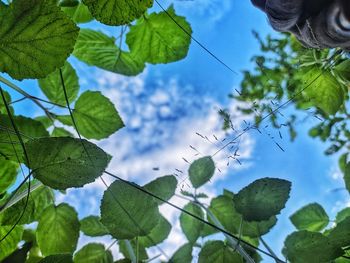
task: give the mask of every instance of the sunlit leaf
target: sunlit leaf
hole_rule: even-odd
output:
[[[214,174],[215,170],[215,166],[214,162],[210,156],[208,156],[196,160],[191,164],[188,173],[189,171],[189,178],[194,188],[198,188],[210,180]]]
[[[18,164],[14,162],[5,160],[0,158],[0,179],[1,177],[0,184],[0,193],[2,193],[4,192],[15,182],[17,174]]]
[[[140,20],[137,24],[130,27],[130,31],[127,35],[126,41],[132,53],[139,57],[143,60],[152,64],[163,63],[168,63],[183,59],[187,54],[191,40],[190,36],[192,32],[191,27],[184,17],[176,15],[174,8],[171,6],[166,12],[154,13]],[[176,22],[169,18],[169,14]],[[182,31],[187,30],[188,34]]]
[[[317,262],[328,262],[342,255],[343,251],[331,245],[330,239],[317,232],[311,232],[304,230],[292,233],[286,238],[285,243],[285,247],[284,251],[289,261],[294,263]]]
[[[70,254],[59,254],[55,255],[51,255],[46,257],[38,262],[39,263],[73,263],[72,255]]]
[[[100,92],[96,91],[87,91],[80,95],[74,106],[73,114],[75,121],[76,127],[81,135],[89,139],[101,139],[106,138],[124,126],[124,124],[113,104],[107,97],[103,96]],[[70,119],[69,122],[65,122],[65,119],[58,117],[58,119],[67,125],[71,124]]]
[[[99,217],[97,216],[89,216],[85,218],[83,218],[80,222],[81,226],[80,229],[85,235],[93,237],[100,236],[108,235],[109,233],[108,229],[102,224]]]
[[[122,25],[127,24],[131,22],[135,19],[141,16],[147,9],[153,5],[153,0],[83,0],[83,3],[87,5],[90,11],[95,18],[99,21],[105,24],[110,25]]]
[[[59,127],[55,127],[51,134],[52,137],[74,137],[71,133],[63,128]]]
[[[4,8],[0,8],[0,54],[1,58],[0,65],[0,71],[8,73],[12,77],[16,79],[33,78],[42,78],[52,72],[57,68],[62,66],[69,55],[72,51],[78,34],[78,28],[54,3],[54,1],[40,0],[13,0],[9,7]]]
[[[180,216],[180,224],[183,231],[186,237],[190,243],[194,244],[200,235],[204,224],[197,219],[183,212],[182,212]],[[202,209],[196,205],[192,203],[187,203],[189,204],[185,205],[183,209],[192,214],[193,214],[198,217],[204,219],[204,214]]]
[[[237,211],[242,214],[244,219],[248,221],[262,221],[267,220],[271,217],[280,213],[280,212],[285,206],[285,204],[288,200],[291,187],[291,182],[282,179],[272,178],[263,178],[255,181],[249,185],[238,192],[234,197],[234,204]]]
[[[345,247],[350,246],[350,217],[347,217],[336,225],[330,232],[328,236],[332,244],[337,247]]]
[[[62,82],[59,68],[44,78],[38,80],[39,85],[41,89],[46,96],[51,102],[65,106],[66,106],[66,101],[64,92],[63,85],[64,84],[67,94],[68,101],[71,103],[76,99],[79,89],[79,84],[78,77],[73,67],[67,62],[65,62],[64,66],[61,68],[63,80]]]
[[[62,10],[76,23],[87,23],[93,20],[93,18],[87,6],[82,3],[77,3],[79,4],[71,7],[62,7]]]
[[[192,244],[188,243],[187,243],[183,245],[174,253],[169,262],[176,263],[191,263],[192,261],[192,252],[193,248]]]
[[[78,250],[74,256],[74,263],[113,263],[113,257],[110,251],[105,249],[104,245],[103,244],[95,243],[90,243],[82,247],[79,251]]]
[[[57,206],[52,205],[45,209],[40,218],[36,234],[38,244],[43,255],[50,255],[66,253],[72,253],[76,250],[77,243],[79,236],[79,230],[80,226],[77,214],[73,207],[63,203]]]
[[[21,226],[16,226],[6,238],[0,242],[0,260],[4,259],[17,249],[18,244],[21,240],[23,232],[23,227]],[[1,226],[0,229],[0,239],[4,238],[9,232],[11,230],[12,226]]]
[[[339,212],[338,213],[336,217],[336,223],[338,223],[342,221],[348,217],[350,217],[350,207],[346,207],[348,208],[345,208]]]
[[[198,262],[201,263],[219,263],[223,262],[228,263],[243,263],[243,258],[236,252],[235,252],[228,246],[222,241],[208,241],[203,247],[200,252],[199,254],[199,258]]]
[[[140,73],[144,70],[145,64],[140,58],[131,53],[123,51],[115,44],[115,38],[106,35],[99,31],[95,31],[90,29],[81,29],[74,50],[73,55],[89,65],[98,67],[112,72],[130,76],[134,76]]]
[[[322,206],[316,203],[313,203],[306,206],[305,206],[297,211],[292,215],[291,215],[290,219],[294,226],[299,230],[306,230],[318,232],[325,228],[328,224],[329,222],[329,218],[326,212]]]
[[[55,189],[59,189],[63,190],[72,187],[79,187],[92,182],[103,173],[109,162],[110,158],[104,151],[95,145],[87,141],[68,137],[59,137],[55,138],[44,138],[31,140],[26,143],[26,147],[30,162],[28,165],[34,171],[34,177],[38,179],[45,184]]]
[[[172,227],[168,220],[163,217],[160,214],[158,223],[151,231],[147,236],[140,237],[139,236],[138,241],[140,245],[146,248],[154,246],[160,243],[165,240],[168,236],[170,232]]]
[[[101,205],[101,221],[107,228],[112,236],[118,239],[131,239],[135,237],[148,235],[157,224],[159,220],[159,213],[157,204],[152,197],[125,183],[120,181],[114,181],[104,193]]]
[[[161,198],[166,201],[170,199],[175,193],[175,192],[177,185],[177,181],[174,175],[168,175],[166,176],[160,177],[152,181],[145,185],[144,184],[144,189],[145,189],[150,192],[156,196]],[[159,205],[163,203],[161,200],[155,199],[155,200]]]

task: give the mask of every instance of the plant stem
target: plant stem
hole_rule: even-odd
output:
[[[130,259],[132,262],[133,263],[137,263],[137,261],[136,256],[131,244],[130,240],[124,240],[126,247],[130,257]]]
[[[262,243],[264,246],[275,259],[276,263],[281,263],[281,261],[277,260],[278,257],[277,256],[274,252],[264,240],[260,235],[259,239]]]
[[[52,115],[53,114],[49,112],[47,108],[43,105],[36,99],[28,93],[16,85],[5,78],[1,76],[0,77],[0,82],[4,83],[4,84],[21,94],[25,97],[29,99],[35,103],[38,107],[40,107],[51,120],[53,119]]]

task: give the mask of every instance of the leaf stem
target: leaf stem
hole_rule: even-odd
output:
[[[130,240],[124,240],[126,247],[130,257],[130,259],[132,262],[133,263],[137,263],[137,261],[136,256],[131,244]]]

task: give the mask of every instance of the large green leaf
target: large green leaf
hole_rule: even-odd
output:
[[[242,229],[240,229],[242,215],[237,212],[234,206],[233,199],[226,195],[222,195],[215,198],[211,201],[209,209],[212,214],[218,219],[225,229],[231,233],[236,234],[241,233],[242,235],[254,238],[264,235],[269,232],[272,227],[276,224],[277,218],[274,216],[265,221],[252,221],[248,222],[244,220],[242,222]]]
[[[255,181],[249,185],[238,192],[234,197],[234,204],[237,211],[242,214],[244,219],[248,221],[262,221],[267,220],[273,216],[279,214],[280,212],[285,206],[286,201],[288,200],[291,187],[291,182],[282,179],[272,178],[263,178]]]
[[[315,67],[303,74],[303,78],[305,87],[305,92],[307,99],[311,101],[314,105],[321,109],[326,113],[331,115],[337,112],[344,101],[344,92],[340,84],[334,76],[329,72],[317,67]]]
[[[30,162],[27,166],[34,171],[34,177],[38,179],[45,184],[55,189],[63,190],[72,187],[79,187],[92,182],[103,173],[109,162],[110,158],[105,152],[94,144],[87,141],[68,137],[58,137],[56,138],[44,138],[31,140],[26,143],[26,147]]]
[[[74,50],[73,55],[89,65],[98,67],[112,72],[130,76],[136,75],[142,72],[146,63],[132,53],[122,51],[115,43],[115,38],[106,35],[99,31],[95,31],[90,29],[81,29]]]
[[[345,208],[337,213],[336,218],[336,223],[338,223],[342,221],[348,217],[350,217],[350,207],[346,207],[348,208]]]
[[[337,247],[346,247],[350,246],[350,217],[347,217],[347,218],[338,223],[337,224],[334,228],[330,231],[328,236],[332,244]]]
[[[350,80],[350,60],[348,59],[338,65],[334,68],[334,72],[341,78],[345,81],[349,82]]]
[[[62,82],[59,68],[45,78],[38,80],[40,88],[46,96],[51,102],[56,103],[62,105],[66,105],[66,101],[64,92],[63,85],[64,84],[67,94],[68,101],[71,103],[76,99],[79,89],[79,84],[78,77],[73,67],[66,61],[62,68],[63,84]]]
[[[342,255],[342,249],[336,248],[330,243],[330,239],[320,233],[316,232],[311,232],[304,230],[292,233],[286,238],[285,243],[285,247],[284,251],[289,261],[294,263],[317,262],[328,262]]]
[[[25,198],[21,199],[21,200],[5,210],[2,214],[1,220],[0,221],[2,225],[14,225],[21,215],[23,210],[25,211],[18,224],[28,224],[38,220],[45,208],[54,203],[54,196],[53,191],[49,188],[45,186],[42,186],[30,193],[29,198],[27,203]],[[28,184],[27,184],[19,190],[27,193]]]
[[[78,28],[51,0],[14,0],[8,7],[0,9],[0,71],[8,73],[12,77],[16,79],[33,78],[42,78],[52,72],[57,68],[62,66],[69,55],[72,51],[78,34]]]
[[[142,19],[137,24],[130,27],[130,31],[127,35],[126,41],[132,53],[139,57],[143,60],[152,64],[173,62],[185,58],[187,54],[191,40],[190,34],[192,33],[191,27],[184,17],[176,15],[174,8],[171,6],[166,12],[154,13],[147,17]],[[182,29],[187,30],[188,34],[184,33]],[[176,22],[169,18],[169,14]]]
[[[70,7],[62,7],[62,10],[76,23],[85,23],[89,22],[93,20],[93,18],[87,6],[82,3],[78,3],[80,4]]]
[[[80,249],[74,256],[74,263],[113,263],[113,257],[110,251],[105,249],[104,245],[103,244],[95,243],[89,243]]]
[[[5,99],[5,100],[7,104],[10,109],[11,113],[14,114],[14,112],[13,108],[10,103],[12,102],[11,97],[9,93],[7,91],[3,90],[4,95]],[[5,114],[5,115],[7,114],[7,110],[4,103],[3,99],[1,97],[0,102],[0,114]]]
[[[0,184],[0,194],[4,192],[15,182],[17,174],[18,164],[14,162],[3,159],[0,158],[0,179],[1,177]]]
[[[0,141],[4,143],[2,143],[0,149],[0,158],[4,158],[18,162],[19,161],[24,162],[25,158],[23,160],[23,149],[17,136],[10,119],[7,115],[0,115]],[[40,122],[26,117],[20,116],[13,116],[14,122],[21,136],[23,141],[25,142],[32,138],[44,137],[48,137],[49,135],[45,128]]]
[[[157,204],[152,197],[125,183],[120,181],[114,181],[104,193],[101,205],[101,221],[108,229],[113,237],[120,239],[131,239],[135,237],[148,235],[157,224],[159,220],[159,213]]]
[[[75,210],[67,204],[63,203],[57,206],[52,205],[45,209],[40,218],[39,223],[37,229],[36,236],[38,244],[43,255],[51,255],[63,253],[72,253],[76,250],[77,243],[79,236],[79,230],[80,226],[77,214]]]
[[[208,156],[196,160],[191,164],[188,172],[189,174],[189,178],[194,188],[198,188],[210,180],[214,174],[215,170],[215,166],[214,162],[210,156]]]
[[[72,255],[70,254],[59,254],[55,255],[51,255],[46,257],[38,262],[39,263],[73,263]]]
[[[193,248],[192,244],[188,243],[182,245],[173,255],[169,261],[169,262],[176,263],[191,263],[192,261],[192,252]]]
[[[127,24],[144,14],[147,9],[153,5],[153,0],[82,0],[88,6],[91,13],[96,19],[101,22],[108,25],[122,25]]]
[[[154,180],[143,186],[146,190],[150,192],[156,196],[161,198],[166,201],[170,199],[175,193],[175,192],[177,185],[177,181],[174,175],[168,175],[166,176],[160,177]],[[157,199],[154,200],[159,204],[159,205],[163,203],[163,202]]]
[[[21,226],[16,226],[6,238],[0,242],[0,260],[2,260],[8,256],[17,249],[18,243],[21,241],[23,232],[23,227]],[[0,229],[0,239],[4,238],[6,234],[8,234],[11,229],[12,229],[12,226],[1,226]]]
[[[305,206],[297,211],[292,215],[291,215],[290,219],[294,226],[299,230],[320,231],[325,228],[328,224],[329,222],[329,218],[326,212],[322,206],[317,203],[313,203],[306,206]]]
[[[76,102],[75,107],[72,114],[73,114],[77,128],[81,135],[89,139],[101,139],[106,138],[124,126],[124,124],[119,115],[113,104],[107,97],[103,96],[100,92],[96,91],[87,91],[80,95],[80,96]],[[71,122],[69,118],[57,118],[65,124],[71,125]]]
[[[85,218],[83,218],[80,222],[81,226],[80,229],[85,235],[93,237],[100,236],[108,235],[109,233],[108,229],[102,224],[99,217],[97,216],[89,216]]]
[[[180,216],[180,224],[183,231],[186,237],[190,243],[194,244],[200,235],[203,228],[204,224],[197,219],[183,212],[182,212]],[[192,203],[187,203],[189,204],[185,205],[183,209],[190,213],[195,215],[200,218],[204,219],[204,214],[202,209],[196,205]]]
[[[223,263],[221,262],[230,263],[243,263],[243,259],[238,253],[233,251],[233,249],[228,246],[222,241],[208,241],[201,250],[199,254],[199,258],[198,263]]]
[[[154,246],[160,243],[165,240],[168,236],[170,232],[172,227],[170,223],[161,215],[160,214],[158,224],[155,226],[147,236],[140,237],[139,236],[138,241],[140,245],[146,248]]]

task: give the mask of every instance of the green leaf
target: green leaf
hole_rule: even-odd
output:
[[[81,225],[80,229],[85,235],[93,237],[108,235],[109,233],[108,229],[101,223],[100,218],[101,217],[95,216],[88,216],[80,221],[80,225]]]
[[[337,112],[344,101],[344,92],[340,84],[333,75],[329,72],[317,67],[316,67],[303,74],[304,84],[308,86],[305,90],[305,93],[308,99],[317,107],[321,109],[326,113],[332,115]]]
[[[170,232],[172,227],[170,223],[161,215],[160,214],[158,224],[155,226],[147,236],[139,237],[138,239],[139,245],[140,245],[146,248],[154,246],[161,243],[162,242],[167,238]]]
[[[231,233],[236,234],[241,233],[242,235],[254,238],[267,234],[276,223],[278,219],[274,216],[264,221],[252,221],[248,222],[244,220],[242,222],[242,230],[239,229],[241,224],[242,215],[237,212],[234,206],[233,199],[226,195],[222,195],[215,198],[211,201],[209,209],[213,214],[217,218],[227,231]]]
[[[24,161],[23,156],[24,154],[23,149],[12,125],[11,120],[7,115],[0,115],[0,127],[3,127],[0,130],[0,141],[7,143],[1,144],[0,151],[0,158],[4,158],[18,162],[18,161],[22,162]],[[31,138],[48,137],[49,135],[45,128],[40,122],[26,117],[20,116],[13,116],[14,122],[18,130],[21,135],[23,141],[26,142]]]
[[[47,257],[46,257],[38,262],[39,263],[73,263],[72,255],[70,254],[57,254],[55,255],[51,255]]]
[[[38,121],[43,125],[45,129],[47,129],[53,125],[53,120],[52,120],[45,115],[46,116],[39,116],[34,118],[34,120]]]
[[[15,0],[6,8],[0,8],[0,57],[2,58],[0,62],[0,71],[8,73],[13,78],[20,80],[26,78],[43,78],[56,69],[62,66],[72,51],[77,37],[79,28],[57,7],[54,1],[44,0]]]
[[[51,136],[54,137],[74,137],[71,133],[63,128],[59,127],[55,127],[53,131],[52,132]]]
[[[18,243],[21,241],[23,232],[23,227],[19,226],[15,226],[15,227],[11,232],[5,239],[0,242],[0,260],[2,260],[8,256],[17,249]],[[9,232],[12,228],[12,226],[1,226],[0,229],[0,239],[4,238]]]
[[[120,240],[118,243],[120,252],[126,257],[126,258],[131,260],[133,257],[130,253],[130,249],[132,249],[134,257],[136,255],[138,255],[138,262],[144,262],[147,258],[148,260],[148,255],[146,249],[142,246],[139,243],[138,245],[136,240],[128,241],[130,240]],[[129,261],[130,263],[133,261]]]
[[[38,80],[39,85],[41,89],[48,99],[52,102],[61,105],[66,106],[66,101],[64,92],[63,85],[64,84],[67,94],[68,101],[71,103],[76,99],[79,91],[79,84],[78,77],[73,67],[66,61],[64,65],[61,69],[63,78],[63,84],[62,82],[59,68],[44,78]]]
[[[329,222],[329,218],[326,212],[322,206],[316,203],[313,203],[306,206],[305,206],[294,213],[290,218],[291,221],[295,227],[299,230],[305,230],[318,232],[325,228],[328,224]]]
[[[345,173],[346,169],[348,154],[349,153],[345,153],[343,154],[339,157],[338,164],[339,167],[342,173]]]
[[[285,247],[284,251],[289,261],[294,263],[317,262],[328,262],[342,255],[344,253],[338,248],[336,248],[331,245],[329,238],[328,238],[317,232],[311,232],[304,230],[303,231],[295,232],[291,234],[286,238],[285,243]]]
[[[186,57],[190,46],[192,30],[190,25],[183,16],[177,16],[172,5],[167,11],[168,12],[153,13],[147,17],[140,20],[137,24],[130,27],[130,31],[127,35],[126,41],[132,53],[139,57],[145,61],[153,64],[164,63],[168,63],[180,60]],[[176,22],[169,18],[169,14]],[[184,33],[183,30],[186,30],[189,34]]]
[[[33,176],[44,184],[56,189],[63,190],[72,187],[79,187],[92,182],[103,173],[109,162],[110,158],[104,151],[95,145],[87,141],[68,137],[60,137],[56,138],[44,138],[31,140],[26,143],[26,147],[30,162],[27,167],[35,171]]]
[[[12,102],[10,94],[7,91],[3,90],[4,95],[6,103],[7,103],[9,107],[12,114],[14,113],[13,107],[10,104],[11,100]],[[7,110],[4,103],[3,99],[0,99],[0,114],[4,114],[7,115]]]
[[[2,263],[21,263],[26,262],[27,256],[28,253],[32,246],[32,244],[30,243],[24,243],[23,246],[22,246],[16,250],[10,255],[3,260]]]
[[[79,235],[79,230],[80,226],[77,214],[75,210],[67,204],[63,203],[57,206],[52,205],[45,209],[40,218],[39,223],[37,229],[36,236],[38,244],[43,255],[51,255],[64,253],[68,253],[70,254],[74,252],[76,248]]]
[[[347,217],[336,225],[330,232],[328,236],[332,244],[337,247],[346,247],[350,246],[350,217]]]
[[[186,237],[190,243],[194,244],[200,235],[203,228],[204,224],[197,219],[183,212],[182,212],[180,216],[180,224],[183,231]],[[204,214],[202,209],[196,205],[192,203],[188,203],[183,209],[188,212],[195,215],[200,218],[204,219]]]
[[[336,223],[339,223],[348,217],[350,217],[350,207],[348,207],[344,209],[339,212],[338,213],[336,217]]]
[[[263,178],[255,181],[249,185],[238,192],[234,197],[234,204],[237,211],[242,215],[245,220],[250,221],[261,221],[268,220],[272,216],[279,214],[281,210],[285,207],[285,204],[288,200],[291,187],[291,183],[286,180],[274,178]]]
[[[26,198],[21,199],[21,200],[5,210],[2,214],[1,223],[3,225],[12,225],[16,223],[16,222],[22,214],[18,212],[25,210],[25,211],[18,224],[29,224],[35,221],[39,220],[40,217],[45,208],[54,203],[54,195],[52,190],[44,186],[42,186],[30,193],[28,203],[26,202]],[[28,184],[26,184],[21,190],[27,193]]]
[[[135,237],[148,235],[158,223],[159,219],[159,213],[157,204],[152,197],[129,185],[121,181],[114,181],[104,193],[101,205],[101,221],[107,228],[113,237],[119,239],[131,239]]]
[[[188,243],[182,245],[173,255],[169,261],[169,262],[176,263],[191,263],[192,261],[192,248],[193,250],[192,244]]]
[[[208,156],[196,160],[191,164],[188,173],[189,171],[189,178],[194,188],[198,188],[210,180],[214,174],[215,170],[215,166],[214,162],[210,156]]]
[[[105,249],[105,248],[103,244],[95,243],[89,243],[79,250],[74,256],[74,263],[113,263],[113,257],[110,251]]]
[[[142,72],[145,67],[145,63],[132,53],[122,51],[115,43],[115,38],[106,35],[99,31],[95,31],[90,29],[81,29],[73,53],[75,57],[89,65],[94,66],[116,73],[122,74],[128,76],[134,76]]]
[[[143,186],[144,189],[150,192],[156,196],[161,198],[165,200],[169,200],[175,193],[175,192],[177,185],[177,181],[174,175],[168,175],[166,176],[160,177],[154,180]],[[154,200],[159,204],[157,205],[161,205],[163,202],[157,199]]]
[[[345,81],[350,81],[350,60],[348,59],[338,65],[334,68],[334,73],[335,71],[336,75],[343,79]]]
[[[113,104],[107,97],[103,96],[100,92],[96,91],[85,91],[78,99],[75,104],[75,107],[72,113],[74,117],[77,128],[81,135],[89,139],[101,139],[106,138],[124,126],[124,124],[119,115]],[[60,121],[64,122],[64,120],[57,117]]]
[[[199,258],[198,262],[201,263],[219,263],[223,262],[228,263],[238,263],[242,262],[243,263],[243,260],[241,256],[231,248],[221,241],[208,241],[201,250],[199,254]]]
[[[122,25],[127,24],[144,14],[147,9],[153,5],[153,0],[82,0],[88,7],[91,13],[96,19],[102,23],[109,25]]]
[[[14,162],[5,160],[0,158],[0,179],[1,177],[0,184],[0,194],[4,192],[15,182],[17,175],[18,164]]]
[[[87,6],[82,3],[79,3],[78,5],[71,7],[63,7],[62,10],[76,23],[87,23],[93,20],[93,17],[90,12]]]
[[[344,176],[343,179],[344,177],[345,186],[349,193],[350,193],[350,162],[348,163],[347,163],[344,174]]]

